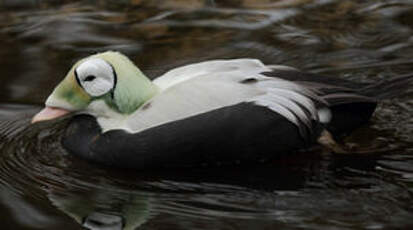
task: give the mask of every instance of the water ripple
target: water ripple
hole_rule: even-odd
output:
[[[381,102],[370,124],[344,140],[368,149],[382,147],[387,150],[375,156],[334,156],[318,148],[293,154],[283,159],[254,167],[195,169],[191,171],[155,172],[122,171],[90,164],[67,153],[60,145],[60,137],[66,121],[29,125],[30,118],[39,108],[24,103],[41,103],[74,61],[91,53],[108,49],[124,51],[143,69],[157,72],[150,77],[180,64],[215,58],[253,57],[262,59],[265,63],[286,64],[309,71],[361,82],[369,83],[412,72],[413,28],[411,16],[413,1],[343,1],[333,0],[311,1],[167,1],[164,5],[157,1],[81,1],[63,4],[47,1],[31,1],[17,9],[4,8],[12,1],[1,1],[0,28],[0,71],[4,81],[0,88],[1,98],[10,104],[0,104],[0,211],[6,222],[10,218],[14,224],[24,223],[22,228],[63,229],[97,226],[123,226],[127,229],[144,228],[207,229],[407,229],[413,225],[411,203],[413,192],[413,153],[412,86],[398,96]]]

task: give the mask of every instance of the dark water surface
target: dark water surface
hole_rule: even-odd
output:
[[[109,0],[69,1],[57,0],[1,0],[0,5],[0,229],[118,229],[122,224],[127,229],[413,229],[413,86],[398,97],[381,102],[370,124],[360,129],[345,140],[375,151],[377,144],[384,146],[379,153],[366,156],[333,156],[318,148],[294,154],[280,161],[249,167],[198,169],[189,171],[149,172],[118,171],[92,165],[66,154],[59,144],[59,136],[65,121],[29,126],[30,117],[36,112],[52,89],[63,77],[75,60],[98,51],[117,50],[124,52],[150,76],[154,77],[172,67],[187,63],[214,58],[252,57],[261,58],[264,62],[290,65],[308,71],[366,83],[371,83],[399,75],[413,72],[413,1],[404,0],[378,1],[322,0],[318,1],[304,0],[237,0],[218,1],[208,0],[125,0],[121,1]]]

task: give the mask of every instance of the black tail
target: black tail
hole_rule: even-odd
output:
[[[384,99],[388,99],[399,96],[408,94],[413,93],[413,74],[407,74],[383,80],[371,85],[365,87],[357,91],[360,93],[360,94],[381,100]]]

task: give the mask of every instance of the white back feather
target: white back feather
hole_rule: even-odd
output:
[[[251,73],[256,73],[268,71],[271,71],[271,69],[267,67],[260,61],[256,59],[233,59],[231,60],[219,60],[207,61],[188,65],[176,68],[169,71],[154,80],[153,83],[163,90],[169,87],[196,77],[205,76],[209,74],[214,74],[218,73],[223,74],[231,72],[238,72],[246,74]]]

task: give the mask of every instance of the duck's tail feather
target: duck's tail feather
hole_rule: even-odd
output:
[[[395,77],[383,80],[360,89],[358,92],[363,95],[374,98],[380,100],[393,98],[408,94],[413,93],[413,73],[402,75]]]

